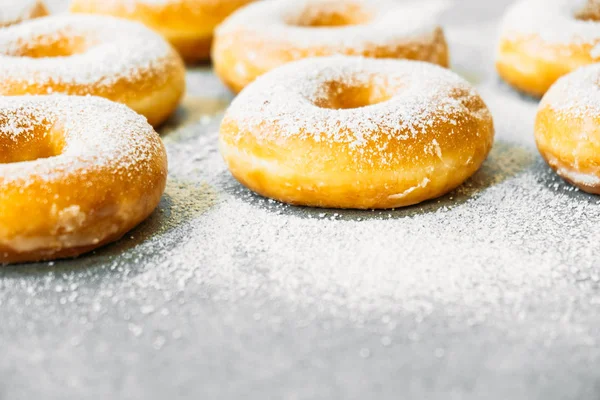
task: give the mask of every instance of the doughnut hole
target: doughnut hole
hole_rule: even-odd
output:
[[[328,81],[321,86],[319,95],[314,99],[314,104],[321,108],[341,110],[346,109],[353,109],[375,105],[386,101],[393,97],[397,92],[397,88],[393,85],[379,85],[362,82],[350,82]]]
[[[4,116],[0,116],[0,164],[12,163],[28,161],[32,161],[37,159],[53,157],[62,154],[65,143],[65,139],[62,131],[53,127],[47,121],[25,120],[16,120]]]
[[[94,44],[79,35],[79,37],[66,34],[51,35],[34,38],[29,41],[23,41],[20,46],[17,46],[7,55],[19,57],[40,58],[63,57],[67,57],[78,54],[82,54]]]
[[[327,2],[321,4],[317,3],[313,4],[300,11],[298,15],[293,18],[288,19],[287,23],[294,26],[312,28],[317,28],[338,27],[358,25],[369,23],[373,16],[368,12],[360,4],[350,3]]]

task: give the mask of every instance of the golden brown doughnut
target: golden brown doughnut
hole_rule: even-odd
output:
[[[538,148],[546,161],[561,177],[588,193],[600,194],[600,63],[580,69],[558,80],[543,98],[537,115],[535,127],[535,136]]]
[[[408,5],[391,0],[297,0],[293,1],[265,0],[250,5],[234,13],[217,28],[212,55],[215,72],[236,93],[262,74],[287,62],[316,56],[349,55],[382,58],[408,59],[426,61],[445,66],[449,64],[448,48],[443,31],[436,23],[436,10],[416,4]]]
[[[53,95],[48,96],[0,97],[0,263],[35,261],[76,256],[117,240],[148,216],[158,204],[165,187],[167,168],[166,152],[159,137],[145,119],[124,106],[101,98]]]
[[[494,133],[492,118],[484,102],[468,83],[449,70],[423,62],[336,56],[332,57],[308,59],[288,64],[266,74],[247,87],[233,102],[226,113],[220,129],[220,148],[233,176],[250,189],[264,196],[291,204],[335,208],[393,208],[410,205],[440,196],[457,187],[475,172],[485,159],[492,145]]]
[[[72,12],[110,15],[141,22],[160,33],[175,47],[186,61],[193,62],[209,59],[214,28],[234,11],[254,0],[110,0],[72,0],[71,7]]]
[[[600,8],[592,6],[599,0],[526,0],[518,2],[508,10],[503,22],[496,64],[499,75],[508,83],[521,91],[540,98],[558,78],[582,66],[600,61]]]
[[[106,16],[62,15],[35,19],[0,30],[0,95],[34,95],[56,93],[75,95],[96,95],[127,105],[135,111],[147,117],[151,125],[160,125],[176,108],[185,90],[185,68],[179,56],[163,38],[141,24]]]
[[[30,19],[36,18],[48,15],[48,11],[42,0],[2,0],[2,4],[0,6],[0,27],[4,27]]]

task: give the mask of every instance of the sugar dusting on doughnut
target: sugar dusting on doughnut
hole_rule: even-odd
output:
[[[79,15],[73,14],[47,17],[26,22],[0,30],[0,95],[43,95],[53,93],[76,95],[95,95],[125,104],[137,112],[147,117],[149,122],[155,126],[159,125],[175,110],[185,90],[185,70],[183,62],[167,41],[158,34],[140,23],[107,16]]]
[[[518,2],[510,7],[503,20],[501,29],[504,35],[517,38],[523,35],[537,35],[547,43],[562,44],[578,43],[583,44],[590,43],[596,45],[592,52],[600,57],[600,32],[600,23],[593,20],[583,20],[578,18],[579,14],[588,4],[588,0],[527,0]]]
[[[33,73],[37,80],[107,86],[121,79],[130,79],[140,74],[156,71],[152,74],[159,76],[162,65],[161,61],[168,56],[171,50],[168,44],[162,40],[156,40],[159,36],[140,24],[133,22],[126,22],[112,17],[80,15],[61,15],[35,20],[0,31],[0,78],[15,78],[30,79]],[[31,43],[41,46],[50,44],[66,39],[84,38],[86,50],[82,53],[69,56],[69,63],[64,63],[64,57],[51,57],[37,58],[23,57],[19,54]]]
[[[536,125],[536,139],[541,152],[551,166],[556,169],[557,173],[581,188],[587,191],[597,192],[600,187],[600,170],[597,166],[598,161],[588,148],[598,141],[597,137],[597,119],[600,114],[600,65],[595,64],[581,68],[557,81],[546,94],[540,104],[540,114],[548,115],[551,122],[539,121]],[[563,131],[567,128],[561,127],[559,131],[554,132],[555,127],[548,125],[557,122],[569,127],[567,132]],[[570,135],[569,140],[564,141],[555,135]],[[572,148],[562,147],[569,143]],[[564,158],[565,152],[570,157]]]
[[[244,90],[233,102],[227,114],[241,123],[240,130],[254,132],[258,135],[273,135],[276,131],[259,129],[266,121],[276,123],[279,128],[275,134],[302,137],[310,136],[320,141],[330,141],[348,144],[348,150],[366,156],[372,162],[385,162],[385,148],[375,154],[363,154],[364,150],[372,141],[376,141],[381,132],[409,132],[410,135],[395,137],[401,141],[420,134],[440,119],[445,123],[456,125],[460,123],[459,119],[448,118],[444,115],[463,115],[466,111],[472,118],[492,120],[486,107],[470,112],[465,105],[469,98],[477,95],[470,85],[460,77],[440,67],[425,63],[393,60],[376,60],[365,58],[340,57],[321,58],[317,65],[311,60],[305,60],[281,67],[271,73],[256,80],[252,86]],[[338,110],[318,107],[316,103],[327,94],[323,92],[326,82],[337,81],[357,86],[371,79],[379,80],[382,84],[399,86],[398,95],[384,102],[364,107]],[[436,142],[431,142],[431,152],[439,151]]]
[[[220,149],[233,176],[243,184],[261,195],[287,203],[314,207],[371,209],[404,207],[437,197],[459,186],[479,168],[487,156],[493,141],[494,131],[492,118],[483,100],[467,82],[450,71],[432,64],[412,61],[339,56],[306,59],[285,65],[264,75],[241,92],[229,108],[220,127]]]
[[[360,52],[376,43],[402,43],[408,40],[421,39],[428,42],[438,26],[438,15],[448,6],[448,2],[443,0],[405,3],[401,4],[392,0],[358,0],[346,1],[324,0],[307,0],[291,1],[268,0],[255,3],[234,14],[218,27],[218,32],[222,34],[235,31],[242,27],[250,27],[265,37],[274,40],[285,40],[300,48],[308,48],[320,45],[343,47]],[[301,25],[301,20],[313,14],[317,16],[315,9],[344,15],[352,6],[361,8],[373,24],[364,24],[360,23],[343,26],[328,27],[321,29],[306,29]]]
[[[96,97],[84,97],[53,95],[54,96],[11,97],[0,97],[0,136],[23,140],[22,136],[33,135],[33,127],[58,125],[66,136],[65,146],[59,156],[23,162],[0,164],[0,183],[19,182],[24,189],[31,182],[30,178],[49,180],[70,172],[85,173],[110,163],[115,166],[115,173],[132,173],[147,169],[150,162],[162,149],[159,143],[147,140],[156,134],[142,117],[131,111],[128,107]]]
[[[542,102],[541,106],[546,105],[565,114],[576,117],[592,117],[600,114],[600,65],[596,64],[581,68],[562,78],[548,91]]]

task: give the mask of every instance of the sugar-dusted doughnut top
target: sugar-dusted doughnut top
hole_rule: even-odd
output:
[[[169,67],[169,56],[173,51],[168,43],[160,36],[141,24],[105,16],[77,15],[62,15],[41,18],[0,30],[0,92],[4,94],[20,94],[21,86],[27,87],[26,93],[38,93],[44,88],[65,93],[81,95],[90,94],[98,94],[107,97],[115,97],[105,92],[117,90],[119,86],[130,85],[138,85],[139,90],[145,90],[144,82],[156,82]]]
[[[593,46],[592,55],[600,59],[600,16],[599,9],[591,0],[522,0],[511,6],[504,17],[501,30],[504,38],[519,40],[524,36],[535,35],[545,42],[551,44],[565,45],[572,44]]]
[[[352,50],[358,54],[377,45],[402,45],[409,41],[413,42],[419,39],[430,40],[438,27],[437,15],[444,7],[444,2],[432,2],[424,4],[401,4],[392,0],[350,0],[346,1],[328,0],[300,0],[290,1],[266,0],[251,4],[236,12],[218,27],[218,33],[223,35],[241,30],[248,31],[265,38],[266,45],[273,41],[280,40],[288,42],[296,48],[335,47],[345,54],[352,54]]]
[[[589,66],[583,67],[562,78],[555,83],[545,95],[540,105],[540,109],[548,107],[566,117],[577,118],[590,118],[600,116],[600,64],[594,64]]]
[[[224,124],[235,124],[238,140],[251,135],[259,142],[271,142],[280,144],[286,141],[307,140],[351,153],[357,164],[376,166],[395,165],[411,159],[417,160],[422,153],[436,157],[441,152],[468,152],[478,144],[469,138],[490,133],[475,128],[483,123],[491,127],[491,115],[480,97],[468,83],[457,75],[443,68],[428,63],[397,60],[382,60],[357,57],[334,56],[304,60],[288,64],[261,77],[241,92],[231,105],[226,115]]]
[[[119,180],[118,175],[146,174],[153,168],[157,158],[164,160],[164,149],[157,134],[145,119],[123,105],[96,97],[84,97],[55,95],[46,96],[0,97],[0,183],[3,188],[0,192],[0,201],[9,184],[16,184],[23,189],[34,183],[60,181],[66,184],[76,176],[89,176],[104,171],[112,171],[107,175],[98,176],[99,181]]]

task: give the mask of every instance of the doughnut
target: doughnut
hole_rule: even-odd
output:
[[[550,89],[543,98],[540,104],[535,124],[535,137],[538,148],[543,157],[547,162],[561,177],[584,191],[595,194],[600,194],[600,64],[595,64],[580,69],[558,80]]]
[[[179,56],[163,38],[141,24],[106,16],[62,15],[39,18],[0,30],[0,95],[35,95],[55,93],[74,95],[92,95],[104,97],[127,105],[135,111],[145,116],[153,126],[159,125],[175,110],[182,96],[185,86],[185,68]]]
[[[70,8],[72,12],[82,13],[103,14],[139,21],[160,33],[175,47],[187,62],[195,62],[209,59],[213,33],[216,26],[237,9],[255,0],[110,0],[73,0]]]
[[[37,261],[76,256],[117,240],[151,214],[158,204],[165,187],[167,168],[166,152],[159,137],[145,119],[123,105],[96,97],[52,96],[30,96],[0,97],[0,228],[0,262],[7,263]]]
[[[521,91],[535,97],[541,97],[558,78],[582,66],[600,61],[600,8],[598,0],[526,0],[517,3],[509,9],[502,23],[500,42],[498,47],[496,65],[499,75],[509,84]]]
[[[262,76],[241,92],[228,109],[220,128],[220,150],[232,174],[241,183],[260,195],[295,205],[331,208],[384,209],[411,205],[443,195],[460,185],[479,168],[491,149],[494,133],[492,117],[483,101],[468,83],[449,70],[424,62],[341,56],[333,56],[303,60],[287,64]]]
[[[290,1],[266,0],[250,5],[234,13],[217,28],[212,55],[215,72],[234,92],[238,92],[259,76],[272,69],[290,61],[320,56],[343,55],[418,60],[448,66],[449,62],[448,46],[443,31],[436,23],[439,4],[435,3],[435,9],[416,4],[408,5],[391,0],[300,0]]]
[[[48,11],[42,0],[2,0],[2,5],[0,5],[0,27],[5,27],[29,19],[36,18],[48,15]]]

